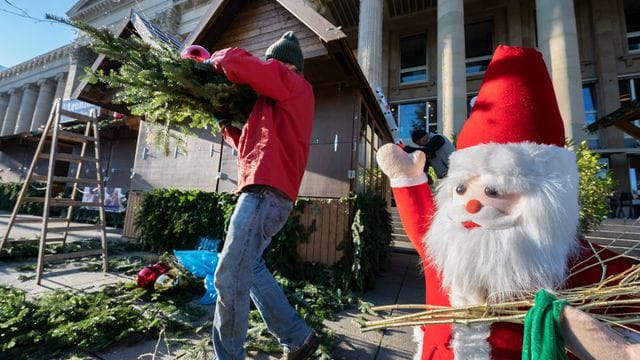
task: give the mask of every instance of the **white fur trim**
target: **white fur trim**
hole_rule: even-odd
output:
[[[392,188],[404,187],[408,187],[422,184],[428,182],[426,174],[424,173],[417,176],[405,178],[390,178],[390,184]]]
[[[558,176],[569,179],[577,184],[578,176],[575,154],[567,149],[552,145],[543,145],[530,142],[499,144],[495,143],[483,144],[460,150],[453,153],[450,158],[450,169],[447,177],[467,177],[482,174],[497,177],[505,177],[510,179],[509,184],[516,187],[525,186],[527,181],[536,181],[550,177]]]
[[[413,360],[421,360],[422,356],[422,352],[424,336],[424,332],[420,326],[416,326],[414,327],[413,336],[413,340],[417,345],[416,353],[415,354]]]
[[[462,325],[454,325],[452,331],[452,337],[451,344],[454,351],[455,357],[456,360],[489,360],[491,353],[491,347],[488,341],[488,338],[490,334],[490,324],[481,324],[468,326]]]

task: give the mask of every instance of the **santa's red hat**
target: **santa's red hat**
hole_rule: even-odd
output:
[[[451,155],[447,183],[461,184],[476,176],[486,183],[504,193],[536,194],[540,196],[546,191],[556,192],[544,196],[560,198],[556,205],[563,208],[565,222],[570,228],[577,224],[578,204],[578,174],[575,154],[564,147],[564,128],[551,80],[541,55],[536,49],[504,46],[498,46],[487,70],[472,112],[457,138],[457,150]]]
[[[471,114],[457,138],[457,149],[462,149],[480,144],[492,143],[518,143],[526,141],[563,147],[565,142],[563,122],[560,113],[551,81],[541,54],[536,49],[508,46],[498,46],[486,71],[482,84]]]

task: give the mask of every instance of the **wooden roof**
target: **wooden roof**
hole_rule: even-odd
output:
[[[217,0],[211,5],[206,14],[202,16],[201,21],[191,33],[185,41],[185,45],[209,43],[213,43],[221,37],[231,22],[235,19],[235,15],[250,1],[244,0]],[[323,41],[327,43],[347,37],[339,28],[332,24],[323,17],[301,1],[289,0],[276,0],[274,1],[287,10],[312,31]]]
[[[284,32],[282,25],[295,29],[301,43],[305,60],[305,77],[314,86],[322,86],[328,84],[341,84],[357,87],[374,115],[384,126],[390,136],[384,117],[373,91],[361,69],[347,41],[347,37],[342,31],[302,1],[290,0],[263,0],[259,1],[239,0],[214,0],[195,28],[186,39],[183,46],[197,44],[211,50],[225,46],[245,46],[234,41],[244,36],[245,43],[249,38],[255,47],[248,50],[256,54],[266,49],[273,41],[272,35],[277,31],[278,37]],[[74,97],[117,112],[129,113],[125,106],[112,104],[111,99],[117,90],[106,88],[105,84],[91,85],[83,82],[74,93]],[[262,9],[254,9],[261,4],[286,10],[286,17],[280,24],[273,20],[269,29],[252,22],[251,16],[259,17]],[[125,20],[117,33],[119,37],[127,37],[134,33],[141,35],[150,31],[137,29],[142,23],[146,29],[151,22]],[[95,62],[92,68],[106,71],[120,66],[101,55]],[[228,29],[235,27],[241,27],[233,31]],[[254,8],[245,7],[252,4]]]
[[[308,34],[295,31],[301,43],[305,60],[304,77],[314,86],[321,86],[327,84],[343,84],[359,88],[364,100],[375,113],[373,114],[384,126],[391,138],[389,130],[375,95],[348,43],[347,36],[341,29],[330,22],[302,1],[294,0],[251,1],[245,0],[216,0],[201,18],[200,22],[185,40],[185,45],[198,44],[210,50],[214,50],[222,45],[227,46],[236,32],[230,29],[236,24],[243,21],[242,17],[266,11],[264,8],[256,9],[253,13],[244,8],[247,4],[251,4],[258,8],[261,3],[274,4],[284,9],[307,30]],[[253,38],[258,39],[271,29],[265,29],[264,24],[252,23],[240,29],[254,33]],[[266,45],[256,43],[253,49],[247,49],[257,54],[273,42],[270,40]],[[275,26],[279,35],[290,29],[294,29],[289,21],[285,21],[286,28]]]
[[[263,0],[259,1],[237,0],[219,0],[213,2],[206,13],[201,17],[200,22],[185,40],[185,45],[199,44],[211,51],[231,46],[241,47],[258,56],[262,55],[269,45],[278,39],[285,31],[292,30],[299,39],[305,60],[305,77],[313,85],[332,83],[368,84],[347,42],[347,37],[342,31],[302,1],[290,0]]]
[[[618,109],[611,113],[606,115],[595,122],[586,127],[589,132],[594,132],[601,128],[606,128],[612,126],[614,126],[635,138],[640,140],[640,127],[637,126],[632,122],[640,119],[640,100],[634,100],[626,103]]]

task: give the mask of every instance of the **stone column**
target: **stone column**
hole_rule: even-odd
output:
[[[29,131],[34,112],[36,101],[37,101],[38,91],[37,87],[33,84],[28,84],[24,86],[22,101],[20,107],[14,132],[16,134],[25,132]]]
[[[10,97],[6,112],[5,118],[2,124],[2,128],[0,134],[0,136],[4,136],[13,135],[20,106],[22,98],[22,88],[14,88],[9,91]]]
[[[64,92],[66,87],[67,73],[60,73],[55,76],[56,85],[56,89],[55,92],[54,99],[60,98],[64,98]]]
[[[593,32],[594,64],[597,70],[597,95],[598,117],[604,116],[620,108],[620,94],[617,75],[617,57],[616,44],[611,40],[617,37],[620,31],[617,21],[611,20],[616,18],[618,9],[605,2],[595,1],[591,3],[592,18],[599,20],[593,22]],[[626,153],[615,153],[609,155],[609,166],[620,189],[630,189],[630,182],[628,161]],[[624,148],[624,133],[618,128],[612,126],[607,128],[603,128],[598,131],[601,148]]]
[[[536,0],[536,6],[538,37],[539,48],[543,55],[551,76],[565,127],[565,136],[576,144],[585,139],[586,135],[582,129],[585,123],[584,110],[582,95],[582,83],[575,14],[573,0]]]
[[[0,93],[0,124],[5,120],[4,119],[9,101],[9,95],[6,93]],[[0,131],[2,127],[0,125]]]
[[[508,44],[512,46],[522,46],[523,33],[522,28],[522,17],[521,0],[509,0],[507,6],[507,13],[508,35]]]
[[[382,36],[383,14],[383,0],[360,0],[358,36],[358,61],[368,81],[373,89],[381,84],[382,54]]]
[[[51,110],[53,102],[55,89],[56,85],[50,78],[38,81],[40,88],[30,128],[29,130],[33,131],[37,130],[40,126],[45,124],[47,120]]]
[[[438,115],[438,127],[442,134],[450,138],[458,134],[467,117],[466,94],[466,77],[463,0],[438,0],[437,5],[437,65]]]
[[[91,51],[88,47],[78,46],[70,53],[70,63],[69,70],[67,74],[67,79],[63,97],[69,100],[72,96],[74,91],[81,82],[80,78],[84,75],[84,68],[92,65],[97,56],[96,54]]]

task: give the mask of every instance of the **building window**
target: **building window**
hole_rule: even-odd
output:
[[[625,17],[627,36],[627,40],[628,48],[630,53],[640,53],[640,3],[636,0],[624,0],[624,7]]]
[[[411,136],[411,132],[416,129],[422,129],[431,132],[437,132],[437,103],[435,99],[427,100],[409,103],[395,104],[391,105],[391,109],[397,118],[400,139],[403,143],[408,144],[412,143]]]
[[[594,84],[584,84],[582,90],[583,99],[585,114],[585,122],[587,126],[597,121],[597,106],[595,94],[595,89]]]
[[[597,121],[598,117],[597,110],[597,104],[595,88],[595,84],[590,83],[588,84],[583,84],[582,91],[583,100],[585,116],[585,127]],[[586,139],[589,149],[595,149],[600,147],[600,142],[598,134],[594,133],[586,132]]]
[[[357,192],[372,192],[382,196],[386,189],[387,179],[379,168],[375,160],[377,151],[385,142],[382,127],[374,121],[375,118],[364,102],[361,103],[360,134],[358,144],[358,152],[355,176],[355,188]]]
[[[484,73],[491,59],[493,51],[493,23],[490,19],[486,21],[478,22],[465,25],[465,42],[466,64],[466,74],[469,75]]]
[[[421,34],[410,36],[400,38],[400,84],[407,84],[427,81],[427,67],[426,34],[422,32]]]
[[[636,100],[638,95],[640,94],[640,78],[628,78],[619,80],[620,104],[622,106],[633,100]]]
[[[637,100],[640,95],[640,76],[635,78],[628,78],[619,80],[620,106],[623,106],[628,103],[632,101]],[[640,127],[640,119],[632,121],[634,125]],[[625,144],[628,139],[634,139],[625,132],[624,136],[625,138]],[[639,143],[634,140],[633,145],[637,145]]]

